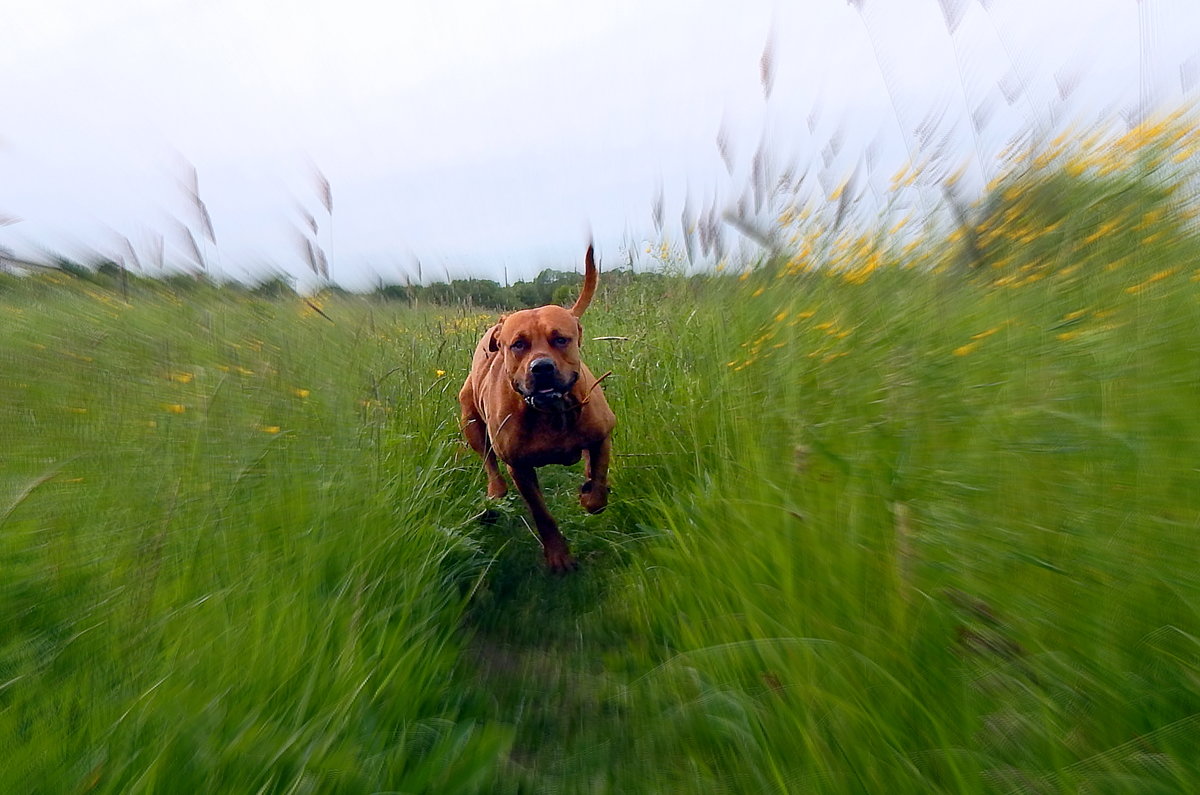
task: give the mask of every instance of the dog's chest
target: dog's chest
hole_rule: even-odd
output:
[[[558,415],[527,411],[519,417],[515,416],[492,436],[492,444],[498,456],[506,463],[539,466],[553,464],[570,465],[580,461],[582,450],[598,440],[582,432],[576,420],[576,412],[569,415]]]

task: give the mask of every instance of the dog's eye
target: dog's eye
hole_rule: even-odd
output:
[[[570,344],[571,340],[568,338],[561,336],[556,336],[551,341],[553,345],[560,348],[565,347]]]
[[[510,348],[515,351],[521,351],[526,349],[530,345],[527,341],[522,339],[518,339],[511,343]]]

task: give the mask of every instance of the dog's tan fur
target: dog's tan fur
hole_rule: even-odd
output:
[[[580,505],[593,514],[606,508],[609,487],[607,476],[615,418],[595,377],[580,358],[582,327],[579,319],[591,301],[598,281],[592,246],[586,254],[584,287],[571,309],[550,305],[506,314],[483,335],[474,353],[470,372],[459,394],[462,429],[468,443],[482,458],[488,481],[488,498],[502,498],[508,491],[497,462],[505,463],[515,485],[528,506],[541,539],[546,563],[552,571],[561,572],[578,568],[564,537],[547,509],[538,483],[536,468],[550,464],[573,464],[585,457],[585,480],[580,491]]]

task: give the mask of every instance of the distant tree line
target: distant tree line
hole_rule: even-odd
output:
[[[225,291],[232,294],[251,295],[267,299],[297,296],[291,277],[277,273],[272,273],[251,284],[231,279],[218,282],[202,271],[165,271],[153,276],[123,267],[119,262],[102,258],[86,263],[59,256],[53,258],[45,270],[54,270],[87,284],[129,294],[141,292],[158,292],[165,289],[178,294]],[[344,292],[340,288],[334,287],[337,292]]]
[[[490,279],[471,278],[425,284],[382,284],[367,295],[377,300],[406,302],[411,305],[428,304],[448,306],[464,306],[503,310],[550,304],[572,304],[582,286],[583,274],[546,268],[530,281],[518,281],[507,286]],[[293,279],[275,272],[250,285],[233,279],[217,282],[203,272],[169,272],[150,277],[141,272],[128,269],[109,259],[100,259],[86,264],[58,256],[48,267],[82,282],[130,296],[142,292],[157,292],[165,289],[180,295],[213,292],[251,296],[267,300],[297,297]],[[601,284],[606,288],[638,283],[652,282],[667,278],[662,274],[651,272],[635,273],[629,268],[617,268],[600,274]],[[331,283],[323,291],[346,294],[350,292]]]
[[[572,304],[582,287],[583,275],[569,271],[544,269],[532,281],[519,281],[506,286],[492,280],[475,278],[461,279],[424,285],[401,284],[383,285],[375,290],[374,295],[385,300],[407,302],[411,304],[428,303],[443,305],[460,305],[502,309],[510,309],[551,304]],[[632,270],[619,268],[601,273],[600,282],[606,286],[617,286],[634,282],[662,278],[660,274],[649,273],[635,274]]]

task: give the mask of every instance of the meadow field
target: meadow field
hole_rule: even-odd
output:
[[[1011,158],[965,223],[946,227],[904,216],[839,224],[827,205],[783,207],[773,222],[778,248],[755,260],[604,287],[585,318],[584,354],[618,416],[610,509],[588,517],[575,504],[580,468],[542,470],[549,501],[583,566],[571,577],[547,576],[521,501],[512,496],[484,523],[484,478],[477,459],[459,440],[456,396],[477,337],[499,314],[494,307],[402,303],[339,295],[269,298],[200,285],[139,284],[136,290],[55,273],[0,280],[0,790],[12,792],[1190,792],[1200,788],[1200,247],[1195,224],[1195,128],[1173,120],[1106,137],[1067,136]],[[681,256],[669,242],[658,253],[670,263]],[[896,174],[897,192],[921,176]]]

